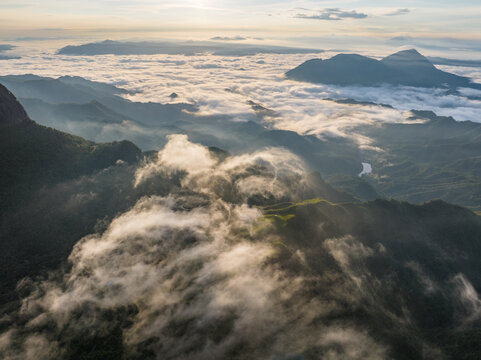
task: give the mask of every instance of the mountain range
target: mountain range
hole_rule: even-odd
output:
[[[419,205],[380,199],[364,203],[326,183],[318,173],[299,173],[287,152],[255,153],[251,162],[248,154],[235,156],[223,150],[190,143],[184,135],[172,136],[160,153],[142,152],[129,141],[101,145],[32,122],[12,93],[0,85],[0,170],[2,213],[0,230],[2,275],[1,282],[0,356],[7,359],[21,358],[34,352],[39,359],[153,359],[165,356],[172,359],[217,358],[243,359],[262,358],[299,359],[338,358],[407,359],[477,359],[481,353],[479,333],[481,301],[477,294],[481,286],[481,218],[470,210],[438,200]],[[458,130],[452,119],[417,113],[430,119],[418,128],[443,133],[469,131],[470,123]],[[182,164],[186,152],[194,150],[197,161]],[[379,130],[394,137],[398,129],[388,128]],[[402,132],[424,134],[416,128],[406,127]],[[393,143],[390,152],[399,151],[394,139],[385,139]],[[282,155],[276,167],[271,164],[276,154]]]
[[[21,103],[38,123],[80,136],[96,142],[106,142],[128,139],[138,145],[143,151],[157,150],[164,146],[168,135],[180,133],[187,134],[191,140],[207,146],[224,149],[234,155],[247,151],[256,151],[272,146],[285,148],[300,157],[312,171],[318,171],[335,184],[355,197],[366,200],[372,200],[378,197],[394,198],[419,203],[437,198],[465,206],[477,211],[481,211],[481,199],[478,195],[481,177],[478,171],[479,143],[481,124],[474,122],[461,122],[432,113],[414,110],[405,123],[353,126],[351,131],[371,139],[373,146],[384,151],[380,152],[363,149],[349,138],[304,136],[291,131],[273,129],[264,119],[280,115],[252,100],[248,103],[256,114],[252,120],[244,122],[233,121],[227,116],[200,116],[196,114],[196,105],[180,103],[170,104],[132,102],[122,97],[128,91],[111,85],[86,80],[81,78],[63,77],[56,79],[31,75],[0,77],[0,81],[10,88],[18,96]],[[332,100],[346,106],[391,107],[370,102],[362,102],[351,99]],[[373,170],[371,176],[358,177],[363,161],[371,162]]]
[[[281,46],[224,43],[213,41],[164,42],[155,41],[147,42],[124,42],[118,41],[106,40],[101,42],[83,44],[81,45],[69,45],[58,50],[58,55],[75,55],[90,56],[110,54],[119,55],[148,55],[159,54],[182,55],[191,56],[201,54],[209,54],[221,56],[243,56],[261,54],[295,54],[318,53],[323,51],[316,49],[285,47]]]
[[[473,83],[470,79],[439,70],[425,57],[416,50],[412,49],[398,52],[379,60],[355,54],[340,54],[326,60],[318,59],[311,59],[286,73],[287,78],[299,81],[345,86],[351,85],[374,86],[386,84],[395,86],[400,85],[418,87],[445,87],[453,89],[461,87],[481,89],[481,85]]]

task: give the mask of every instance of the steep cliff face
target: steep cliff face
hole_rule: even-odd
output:
[[[25,110],[10,91],[2,85],[0,83],[0,124],[12,125],[17,124],[25,123],[31,121],[28,116]]]

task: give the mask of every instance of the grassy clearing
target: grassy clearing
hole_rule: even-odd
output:
[[[317,204],[321,202],[327,203],[334,206],[339,205],[320,198],[314,198],[312,199],[304,200],[304,201],[296,203],[289,203],[291,202],[277,204],[273,205],[263,206],[265,207],[259,207],[263,212],[265,214],[284,212],[288,211],[294,208],[301,206],[312,205]]]
[[[324,199],[318,198],[314,198],[312,199],[308,199],[297,203],[287,202],[271,205],[260,207],[258,208],[264,213],[262,218],[273,224],[279,223],[283,226],[286,226],[288,221],[292,219],[296,216],[293,212],[295,208],[302,206],[310,205],[314,205],[322,202],[331,205],[335,206],[339,204],[332,203]]]

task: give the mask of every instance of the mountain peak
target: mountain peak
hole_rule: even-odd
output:
[[[413,47],[412,49],[402,50],[390,55],[402,54],[416,56],[425,58],[424,57],[424,56],[415,49]]]
[[[434,65],[425,57],[415,49],[410,49],[408,50],[404,50],[400,51],[388,56],[381,60],[381,62],[389,66],[406,66],[415,67],[419,66],[428,67],[434,68]]]
[[[26,112],[22,106],[15,97],[7,88],[0,84],[0,124],[5,124],[12,125],[25,123],[31,121],[28,116]]]
[[[358,54],[348,53],[341,53],[332,57],[331,59],[358,59],[363,58],[363,56]]]

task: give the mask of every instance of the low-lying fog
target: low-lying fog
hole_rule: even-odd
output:
[[[121,56],[108,55],[92,56],[68,56],[55,54],[60,47],[56,44],[48,49],[32,48],[30,52],[22,49],[22,58],[3,61],[0,68],[0,75],[33,73],[37,75],[55,77],[66,75],[79,76],[92,80],[110,83],[135,92],[127,97],[134,101],[168,103],[182,102],[196,104],[200,109],[199,114],[220,114],[229,115],[233,121],[243,121],[256,119],[256,115],[247,101],[251,100],[274,111],[277,116],[266,118],[274,128],[292,130],[302,134],[322,135],[323,133],[343,135],[354,125],[379,121],[402,122],[407,118],[406,109],[433,110],[439,115],[452,116],[457,120],[468,120],[477,121],[481,102],[481,91],[471,89],[461,90],[456,94],[440,89],[432,89],[391,86],[363,88],[353,86],[341,87],[303,83],[284,79],[284,73],[305,61],[315,57],[328,58],[336,53],[330,52],[311,54],[261,54],[241,57],[204,55],[193,56],[175,55],[143,55]],[[444,70],[471,77],[475,80],[481,79],[481,69],[451,66],[438,66]],[[391,105],[393,108],[386,107],[335,103],[329,99],[353,99],[360,101]],[[171,93],[176,93],[179,97],[171,98]]]

